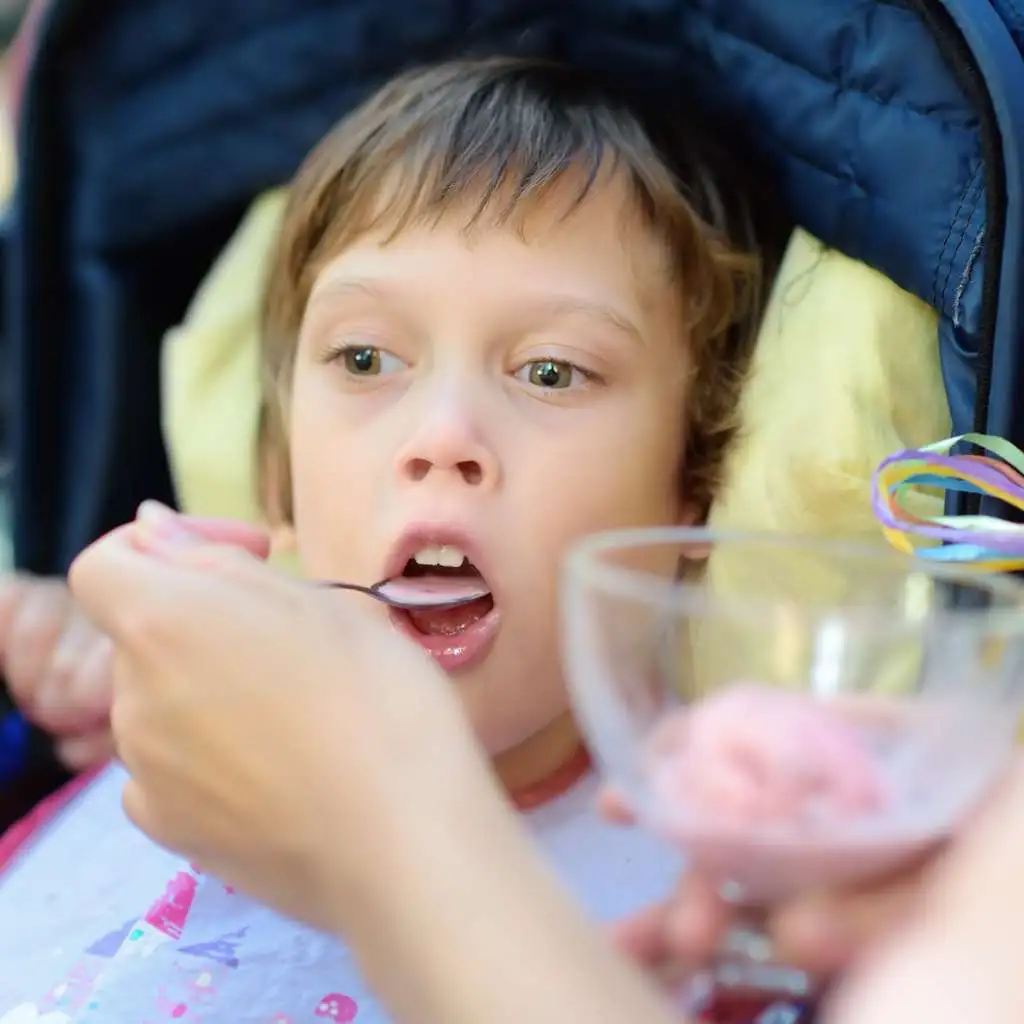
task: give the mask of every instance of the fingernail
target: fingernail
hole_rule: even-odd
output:
[[[144,550],[154,553],[174,553],[179,552],[183,549],[200,545],[202,540],[186,531],[164,530],[150,530],[143,523],[136,537]]]
[[[190,531],[181,527],[173,516],[170,520],[154,522],[148,517],[139,519],[134,525],[134,543],[140,550],[151,553],[171,553],[202,543],[201,539]]]
[[[157,501],[149,499],[142,502],[138,507],[136,517],[137,521],[151,524],[155,526],[162,526],[170,524],[175,524],[179,517],[174,511],[167,506]]]
[[[146,547],[177,548],[198,543],[199,539],[194,530],[190,528],[184,517],[161,503],[148,499],[139,506],[136,519],[136,539]]]

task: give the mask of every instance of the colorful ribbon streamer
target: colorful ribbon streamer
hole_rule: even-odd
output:
[[[930,559],[967,564],[982,570],[1007,572],[1024,569],[1024,525],[984,515],[922,517],[910,512],[903,502],[908,491],[916,486],[991,496],[1024,511],[1024,453],[1002,438],[968,432],[919,449],[904,450],[885,459],[875,472],[872,484],[872,504],[887,540],[898,550]],[[960,442],[971,443],[992,455],[951,455],[950,450]]]

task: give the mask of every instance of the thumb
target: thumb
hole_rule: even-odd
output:
[[[68,573],[68,583],[73,596],[96,627],[119,645],[141,639],[174,619],[195,615],[197,606],[209,598],[209,572],[197,573],[196,569],[213,570],[218,575],[253,583],[272,570],[246,550],[222,544],[209,544],[198,538],[171,540],[161,537],[140,544],[135,523],[114,530],[85,549],[74,561]]]
[[[155,501],[146,501],[140,505],[136,520],[137,538],[142,546],[146,546],[155,539],[179,541],[191,538],[197,538],[213,544],[224,544],[242,548],[261,560],[269,556],[270,549],[270,536],[266,530],[237,520],[209,517],[182,515]]]
[[[199,570],[207,577],[214,575],[233,581],[242,582],[251,586],[270,577],[276,577],[277,573],[261,559],[245,547],[221,542],[210,543],[201,537],[187,536],[167,542],[159,540],[147,544],[145,549],[170,565],[192,570]]]

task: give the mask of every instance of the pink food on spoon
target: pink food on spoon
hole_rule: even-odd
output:
[[[465,578],[436,576],[424,577],[409,577],[399,576],[378,583],[374,588],[388,598],[409,607],[420,606],[426,608],[442,606],[448,602],[458,602],[484,598],[491,592],[478,576]]]

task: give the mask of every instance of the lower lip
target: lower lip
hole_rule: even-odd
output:
[[[392,609],[390,619],[397,629],[424,649],[443,670],[449,673],[466,670],[481,662],[488,654],[496,638],[500,625],[500,615],[495,607],[486,615],[459,633],[451,635],[431,635],[420,632],[413,624],[407,612]]]

